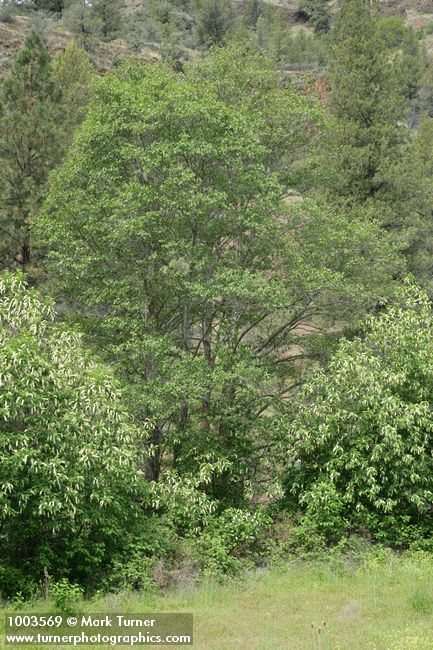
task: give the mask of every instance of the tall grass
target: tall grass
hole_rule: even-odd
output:
[[[427,554],[415,554],[399,556],[386,553],[381,556],[371,555],[356,561],[341,559],[324,562],[313,561],[293,562],[256,573],[225,585],[207,583],[196,589],[181,590],[161,596],[128,592],[107,595],[79,603],[79,612],[88,613],[194,612],[194,650],[203,650],[431,650],[433,646],[433,557]],[[46,602],[36,601],[19,607],[20,611],[45,612],[51,608]]]

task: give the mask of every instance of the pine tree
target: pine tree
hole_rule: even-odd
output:
[[[298,13],[308,18],[309,25],[313,27],[315,33],[320,35],[329,31],[330,25],[330,14],[328,6],[328,0],[302,0],[298,7]]]
[[[64,52],[59,54],[54,58],[52,75],[54,80],[58,85],[62,93],[62,100],[63,108],[66,119],[65,129],[67,138],[70,139],[85,117],[92,93],[94,69],[89,59],[87,52],[72,41],[67,46]]]
[[[379,36],[376,13],[367,0],[347,0],[342,4],[331,33],[331,44],[329,66],[329,81],[331,85],[330,108],[334,127],[328,142],[328,167],[330,162],[335,175],[331,183],[332,192],[356,202],[362,202],[375,194],[382,185],[382,172],[391,161],[403,136],[402,121],[404,117],[404,95],[399,86],[397,70],[393,68],[388,54]]]
[[[401,50],[401,55],[399,63],[399,68],[400,82],[402,86],[402,90],[408,100],[413,101],[417,98],[421,77],[425,67],[425,53],[420,45],[420,41],[410,27],[404,35]]]
[[[311,15],[309,21],[313,28],[315,33],[319,35],[328,32],[330,27],[330,14],[327,0],[310,0]]]
[[[47,12],[51,12],[61,14],[65,7],[65,0],[30,0],[26,4],[32,8],[37,11]],[[17,2],[16,4],[21,4]]]
[[[204,0],[198,18],[197,31],[200,44],[210,46],[214,44],[221,44],[224,40],[230,28],[234,22],[234,7],[231,0]]]
[[[5,267],[18,266],[28,271],[32,254],[29,221],[39,208],[45,190],[48,172],[58,162],[61,151],[60,127],[61,121],[61,92],[51,78],[50,56],[40,36],[32,30],[14,60],[11,72],[2,83],[0,95],[0,220],[1,237],[0,262]]]
[[[244,7],[244,15],[247,26],[248,25],[255,29],[257,24],[257,22],[262,13],[263,9],[263,4],[262,0],[247,0]]]
[[[103,39],[105,41],[110,41],[118,35],[122,26],[122,18],[121,9],[123,5],[123,0],[95,0],[92,5],[92,11],[94,16],[100,21]]]
[[[67,8],[63,15],[65,23],[69,30],[75,35],[78,42],[87,52],[91,51],[103,36],[103,26],[101,18],[95,14],[93,7],[88,4],[85,0],[78,0]]]
[[[433,119],[425,115],[421,120],[418,130],[405,148],[401,161],[389,170],[388,179],[388,189],[382,212],[388,209],[390,213],[389,221],[392,225],[392,231],[393,238],[404,252],[406,258],[408,271],[412,274],[419,285],[429,292],[429,297],[433,297]]]

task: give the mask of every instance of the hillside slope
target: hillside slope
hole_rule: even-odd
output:
[[[99,72],[103,74],[119,63],[123,58],[134,58],[150,62],[158,60],[157,43],[154,48],[151,43],[145,43],[141,50],[133,49],[121,38],[108,42],[101,42],[92,49],[90,56]],[[416,31],[433,22],[433,0],[385,0],[380,3],[382,17],[397,16]],[[34,21],[25,15],[18,15],[10,22],[0,22],[0,77],[9,70],[12,58],[31,29]],[[39,17],[36,13],[36,20],[43,28],[43,34],[46,39],[50,52],[54,54],[64,50],[68,42],[74,38],[73,34],[66,29],[60,20],[52,19],[47,20],[46,14],[42,13]],[[298,25],[308,29],[308,24],[300,22],[297,10],[302,0],[264,0],[267,4],[284,15],[288,24]],[[138,21],[142,20],[139,13],[141,4],[133,0],[128,0],[122,12],[129,21]],[[427,50],[433,53],[433,34],[427,34],[424,39]],[[331,13],[335,13],[341,0],[330,0],[329,5]],[[242,0],[236,3],[242,7]]]
[[[150,62],[157,60],[158,56],[156,52],[148,49],[137,52],[128,47],[120,38],[107,43],[100,42],[91,53],[91,57],[98,71],[102,74],[106,72],[125,58],[134,58]],[[22,44],[25,38],[32,28],[32,21],[27,16],[16,16],[12,22],[0,22],[0,77],[10,69],[12,58]],[[64,50],[69,42],[75,37],[63,27],[59,24],[47,29],[44,34],[50,53],[55,54]]]

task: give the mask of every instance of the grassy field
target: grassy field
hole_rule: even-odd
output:
[[[238,581],[226,585],[206,584],[195,590],[182,590],[160,597],[142,594],[123,593],[110,595],[84,603],[79,608],[80,612],[109,613],[166,612],[194,612],[194,650],[368,650],[416,650],[433,649],[433,558],[426,555],[377,558],[355,563],[341,560],[327,563],[305,562],[262,571]],[[20,611],[48,612],[47,602],[36,602],[26,607],[19,607]]]

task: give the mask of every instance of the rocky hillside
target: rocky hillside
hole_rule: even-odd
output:
[[[53,54],[64,50],[68,42],[73,39],[73,34],[66,29],[61,20],[49,19],[42,13],[31,18],[21,15],[16,16],[9,22],[0,21],[0,77],[9,70],[12,58],[34,24],[42,32],[47,42],[49,50]],[[382,0],[380,4],[382,17],[398,16],[415,31],[424,30],[423,40],[428,52],[433,53],[433,0]],[[125,58],[134,58],[150,62],[158,60],[159,56],[157,46],[153,47],[151,43],[146,43],[142,49],[132,48],[121,37],[109,42],[100,42],[90,51],[90,56],[99,72],[103,74]],[[277,11],[281,11],[285,16],[288,24],[304,28],[309,31],[308,24],[299,20],[299,12],[300,0],[265,0],[265,2]],[[123,10],[124,15],[129,21],[138,19],[141,3],[136,0],[128,0]],[[330,0],[329,5],[331,13],[335,13],[341,0]],[[240,7],[245,0],[235,0]]]
[[[134,51],[126,45],[122,39],[117,39],[107,43],[100,42],[92,51],[90,55],[96,67],[102,75],[125,58],[135,58],[151,62],[158,59],[157,53],[149,48],[138,52]],[[19,48],[26,36],[32,28],[32,21],[26,16],[16,16],[12,22],[0,22],[0,76],[9,70],[12,58]],[[51,54],[55,54],[64,50],[69,41],[73,39],[73,35],[62,26],[59,20],[57,25],[47,25],[43,32]]]

